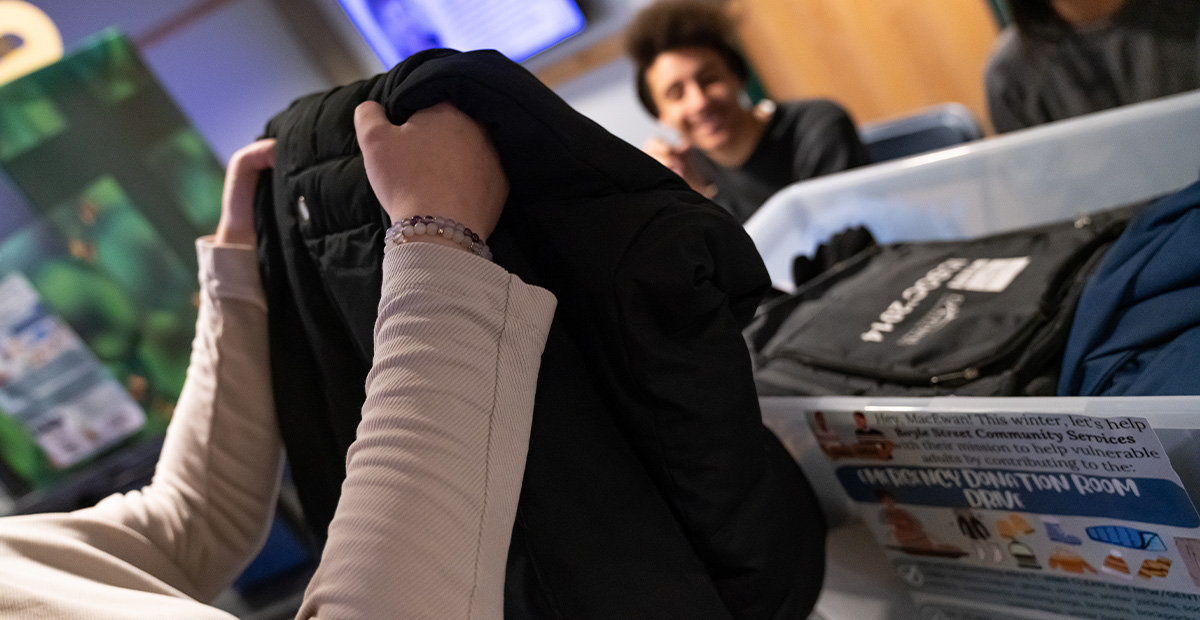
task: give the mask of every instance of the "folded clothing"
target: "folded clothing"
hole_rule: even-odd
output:
[[[1080,296],[1063,359],[1058,394],[1063,396],[1134,395],[1200,395],[1200,339],[1200,183],[1196,183],[1147,207],[1115,242]]]

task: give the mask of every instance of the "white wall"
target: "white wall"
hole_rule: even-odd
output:
[[[637,98],[633,62],[623,58],[603,66],[585,75],[556,87],[555,91],[574,108],[595,121],[610,132],[632,144],[639,147],[656,131],[657,123],[641,106]]]
[[[653,118],[643,110],[637,100],[632,62],[625,58],[621,58],[558,86],[553,89],[573,107],[619,137],[639,147],[655,130],[656,124]],[[534,71],[574,54],[606,38],[620,33],[636,13],[654,0],[578,0],[588,16],[588,27],[578,35],[522,63]]]
[[[299,96],[335,86],[313,62],[307,49],[310,42],[300,41],[269,0],[234,0],[142,50],[143,58],[171,96],[209,142],[221,161],[258,135],[269,118]],[[58,24],[68,51],[88,36],[113,25],[135,39],[183,12],[202,4],[201,0],[28,0],[46,12]],[[577,109],[619,137],[639,146],[654,130],[654,123],[637,102],[630,61],[620,59],[557,87],[556,92]],[[579,34],[523,63],[534,72],[620,32],[635,13],[652,0],[579,0],[588,16],[588,27]],[[363,76],[383,69],[345,17],[335,0],[318,0],[321,11],[336,31],[329,35],[341,38],[363,67]]]
[[[144,50],[146,61],[185,113],[209,141],[223,162],[237,149],[260,135],[268,119],[299,96],[333,87],[311,61],[273,7],[264,0],[239,0],[203,18],[174,36]]]
[[[129,34],[140,34],[161,23],[191,6],[197,4],[197,0],[119,0],[109,1],[87,0],[25,0],[45,11],[58,27],[63,37],[64,44],[68,51],[81,40],[109,26],[115,26]]]
[[[259,136],[267,120],[298,96],[331,87],[274,8],[265,0],[234,0],[153,44],[141,49],[144,60],[178,105],[207,140],[223,162],[237,149]],[[134,39],[200,3],[194,0],[30,0],[57,22],[68,51],[90,35],[113,25]]]

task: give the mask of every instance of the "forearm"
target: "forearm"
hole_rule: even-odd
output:
[[[540,358],[555,304],[550,293],[527,285],[495,265],[457,249],[410,242],[385,257],[383,292],[376,326],[374,366],[367,381],[367,397],[357,438],[348,455],[348,473],[320,567],[306,594],[301,618],[502,618],[505,563],[524,465]]]
[[[197,244],[201,268],[201,305],[186,382],[175,410],[152,484],[141,491],[108,498],[91,510],[89,515],[113,521],[137,531],[174,563],[190,582],[173,585],[203,600],[216,595],[229,584],[252,558],[266,535],[278,490],[283,455],[270,388],[266,309],[252,247],[213,247],[205,240]]]

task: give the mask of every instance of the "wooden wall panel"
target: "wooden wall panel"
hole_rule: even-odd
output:
[[[829,97],[845,105],[859,123],[902,116],[929,105],[951,101],[963,103],[987,126],[982,73],[998,32],[995,19],[986,0],[731,0],[728,7],[738,21],[743,47],[769,93],[776,99]]]

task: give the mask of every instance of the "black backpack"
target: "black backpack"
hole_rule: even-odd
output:
[[[1063,350],[1078,298],[1090,273],[1142,203],[1057,223],[965,241],[906,243],[870,247],[804,283],[793,295],[773,300],[746,333],[756,360],[756,377],[760,395],[854,395],[928,396],[951,394],[983,396],[1054,395]]]

